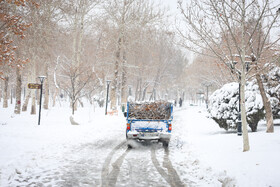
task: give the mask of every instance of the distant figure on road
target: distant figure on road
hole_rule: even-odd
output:
[[[174,104],[176,107],[177,103],[176,98],[174,101]]]
[[[179,100],[179,106],[182,107],[182,102],[183,102],[181,97]]]

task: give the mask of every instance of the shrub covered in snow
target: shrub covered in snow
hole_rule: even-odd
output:
[[[226,130],[231,129],[235,129],[236,127],[235,123],[237,119],[238,113],[238,83],[231,83],[224,85],[222,88],[217,90],[210,96],[209,101],[209,106],[208,110],[212,118],[213,119],[218,123],[220,127],[226,129]]]
[[[208,110],[212,118],[218,123],[220,127],[226,129],[226,130],[231,129],[235,129],[237,128],[236,124],[238,119],[239,99],[239,84],[234,82],[233,83],[229,83],[225,85],[220,89],[216,90],[211,96],[209,100],[209,106]],[[261,97],[258,90],[258,86],[252,82],[249,82],[246,86],[245,101],[247,116],[247,121],[252,131],[256,131],[258,123],[264,116],[264,111],[262,102]]]
[[[263,77],[264,84],[267,92],[270,98],[273,115],[273,118],[276,119],[280,119],[280,67],[273,65],[268,74],[265,74]]]
[[[247,117],[247,121],[252,131],[254,132],[257,130],[257,126],[259,121],[264,118],[265,114],[264,113],[264,109],[263,105],[262,98],[259,92],[259,88],[258,85],[253,82],[248,82],[247,86],[246,84],[245,101],[246,111]]]

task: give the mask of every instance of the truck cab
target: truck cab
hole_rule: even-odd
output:
[[[125,115],[127,121],[126,130],[126,136],[127,140],[143,141],[148,141],[157,140],[158,142],[162,142],[164,147],[168,147],[171,136],[173,115],[172,117],[173,107],[172,103],[163,101],[158,101],[156,102],[134,103],[127,103],[127,112],[123,114]],[[131,146],[128,141],[128,147],[132,147]]]

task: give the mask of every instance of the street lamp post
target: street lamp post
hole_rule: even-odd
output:
[[[242,135],[242,130],[241,115],[241,102],[240,104],[241,99],[240,95],[241,85],[241,81],[240,83],[241,79],[240,74],[239,76],[239,103],[238,114],[237,129],[237,135],[240,136]]]
[[[209,98],[208,94],[209,92],[209,88],[211,85],[212,84],[208,84],[204,85],[206,86],[206,107],[208,110]]]
[[[205,101],[206,105],[206,109],[208,109],[209,101],[209,87],[213,86],[212,85],[212,83],[210,82],[206,82],[202,84],[202,85],[206,87],[206,96]]]
[[[38,79],[39,77],[41,84],[40,95],[40,99],[39,114],[38,125],[40,125],[41,110],[42,96],[43,85],[44,79],[47,77],[45,76],[39,76]]]
[[[109,85],[111,81],[112,80],[108,80],[106,81],[107,85],[107,90],[106,103],[105,111],[105,115],[107,115],[107,109],[108,101],[109,89]]]

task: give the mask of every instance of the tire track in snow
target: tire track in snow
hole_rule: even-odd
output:
[[[101,178],[102,182],[102,187],[108,187],[115,186],[117,181],[118,176],[120,171],[120,168],[122,164],[124,159],[127,154],[131,149],[126,149],[126,151],[112,164],[113,168],[111,172],[109,172],[109,168],[112,158],[117,151],[124,145],[126,145],[126,141],[123,141],[112,150],[109,154],[105,160],[102,170]]]
[[[109,153],[104,162],[101,175],[102,187],[111,187],[116,185],[117,181],[120,171],[120,169],[126,156],[132,150],[128,147],[123,154],[117,158],[115,162],[113,163],[112,164],[112,169],[113,170],[109,171],[110,164],[114,155],[125,145],[126,145],[126,141],[123,141],[118,145]],[[155,147],[151,147],[151,159],[153,164],[158,172],[171,187],[183,187],[185,186],[181,180],[177,172],[173,167],[171,162],[169,158],[169,149],[167,148],[164,149],[163,162],[163,167],[167,169],[167,172],[164,170],[158,161],[156,157],[156,152]]]
[[[167,169],[168,173],[166,173],[162,167],[161,168],[160,164],[156,158],[155,148],[152,148],[151,151],[151,158],[153,163],[155,167],[159,173],[166,181],[171,187],[183,187],[185,186],[180,179],[176,171],[173,167],[171,162],[169,158],[169,149],[167,148],[165,148],[164,153],[163,167],[164,167]]]

